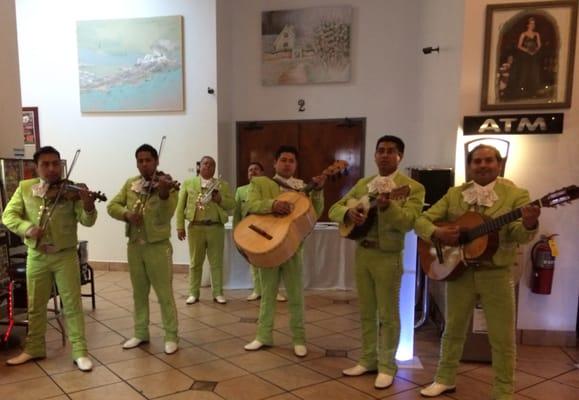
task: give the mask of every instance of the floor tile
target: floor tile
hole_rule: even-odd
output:
[[[154,398],[172,394],[188,390],[193,383],[192,379],[186,375],[176,370],[171,370],[163,372],[129,380],[128,383],[134,388],[148,398]]]
[[[202,391],[189,390],[187,391],[167,396],[163,396],[157,400],[223,400],[223,398],[212,392]]]
[[[544,381],[544,378],[539,377],[525,373],[516,369],[515,374],[515,391],[517,392],[525,388],[536,384],[540,382]],[[484,382],[492,385],[494,380],[495,373],[490,366],[486,366],[467,371],[463,375],[476,379],[480,380]]]
[[[214,342],[221,341],[227,339],[234,337],[233,336],[215,328],[206,328],[188,332],[181,334],[181,337],[187,341],[195,345],[203,345]]]
[[[154,355],[158,358],[175,368],[180,368],[192,365],[198,364],[217,359],[217,356],[198,347],[191,347],[187,348],[180,348],[176,353],[170,354],[161,353]]]
[[[228,400],[253,400],[264,399],[283,392],[280,388],[271,384],[256,376],[249,375],[218,383],[215,393]]]
[[[152,374],[171,369],[172,367],[152,355],[151,356],[122,361],[110,364],[107,365],[112,371],[125,380],[133,378]]]
[[[179,369],[196,381],[204,381],[219,382],[248,374],[248,372],[238,367],[231,363],[224,360],[217,360]]]
[[[8,366],[2,362],[0,365],[0,385],[3,385],[25,380],[46,376],[46,373],[34,362],[29,362],[23,365],[15,366]]]
[[[9,384],[0,385],[0,399],[21,400],[33,400],[44,399],[62,394],[64,392],[48,377],[41,377]]]
[[[89,354],[100,362],[104,364],[108,364],[116,362],[121,361],[138,358],[146,357],[150,355],[149,353],[145,351],[140,348],[127,349],[123,349],[121,345],[116,345],[114,346],[106,347],[90,350]]]
[[[221,357],[227,357],[239,354],[244,354],[246,352],[243,347],[247,342],[238,338],[233,338],[217,342],[210,343],[203,346],[203,349],[207,350]]]
[[[273,369],[258,373],[257,375],[273,384],[281,387],[288,392],[298,388],[320,383],[328,380],[329,378],[312,370],[299,365],[292,365]]]
[[[293,364],[290,360],[276,355],[270,352],[264,351],[253,351],[241,355],[230,357],[226,360],[250,372],[254,373]]]
[[[570,386],[554,381],[548,381],[521,391],[520,394],[538,400],[576,400],[579,396],[579,391],[576,387]]]
[[[555,381],[579,388],[579,369],[576,369],[572,371],[554,378]],[[578,395],[579,397],[579,392]]]
[[[53,375],[52,378],[58,385],[61,388],[67,393],[75,392],[95,387],[102,386],[118,382],[121,380],[114,374],[104,366],[93,367],[91,372],[84,372],[79,370]]]
[[[396,377],[392,385],[388,388],[379,390],[374,388],[374,382],[377,375],[373,373],[355,377],[343,377],[337,380],[346,385],[350,386],[375,398],[382,398],[417,387],[418,386],[401,378]]]
[[[292,393],[304,400],[317,400],[321,399],[344,400],[360,400],[373,399],[372,397],[353,388],[336,381],[327,382],[307,387],[293,391]]]
[[[329,377],[336,379],[342,377],[342,370],[351,367],[355,365],[350,359],[342,357],[323,357],[315,359],[306,361],[301,364],[305,367],[309,368]]]
[[[88,390],[68,394],[72,400],[114,400],[118,399],[127,400],[142,400],[145,398],[125,382],[121,382]]]

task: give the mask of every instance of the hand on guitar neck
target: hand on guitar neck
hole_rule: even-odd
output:
[[[522,219],[522,223],[524,227],[528,230],[533,230],[537,228],[538,222],[538,218],[540,215],[541,211],[540,207],[531,204],[521,208]]]

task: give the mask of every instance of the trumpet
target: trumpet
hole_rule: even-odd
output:
[[[213,179],[211,183],[206,189],[206,193],[200,193],[196,201],[196,207],[200,209],[204,209],[211,200],[214,192],[218,191],[220,186],[220,181],[221,175],[219,175],[217,179]]]

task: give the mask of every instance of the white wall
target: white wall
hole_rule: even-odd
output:
[[[0,49],[2,49],[2,55],[0,61],[0,157],[14,157],[14,149],[17,148],[23,150],[24,143],[22,129],[20,87],[18,60],[18,50],[16,36],[16,31],[15,8],[14,0],[2,0],[0,3]]]
[[[520,284],[518,318],[518,329],[574,331],[577,317],[577,302],[579,291],[579,204],[576,202],[571,205],[557,210],[543,208],[540,223],[540,233],[559,233],[557,240],[561,256],[557,259],[552,294],[547,296],[532,293],[529,288],[529,249],[525,249],[526,259],[525,272]],[[560,135],[542,135],[502,136],[512,143],[505,175],[519,186],[529,189],[533,200],[560,187],[579,183],[579,165],[576,158],[579,153],[579,141],[576,136],[579,129],[579,110],[576,105],[579,101],[579,64],[576,59],[573,91],[572,108],[564,111],[564,133]],[[464,39],[460,94],[461,116],[480,114],[480,94],[482,82],[484,23],[485,7],[487,3],[511,3],[513,0],[467,1],[465,6]],[[463,153],[457,150],[457,174],[463,171]],[[460,136],[457,145],[458,149],[463,145],[464,141]],[[468,141],[475,137],[466,137]],[[579,54],[577,48],[574,54]]]
[[[219,96],[225,95],[229,101],[221,118],[222,105],[220,101],[220,155],[228,155],[227,159],[220,160],[221,164],[231,182],[235,182],[235,121],[252,120],[273,120],[360,117],[367,117],[366,154],[365,172],[370,173],[376,171],[372,155],[376,139],[386,133],[398,134],[409,143],[403,166],[421,164],[418,147],[412,144],[419,129],[416,105],[419,101],[418,77],[422,43],[417,29],[421,5],[419,1],[396,0],[368,0],[356,2],[337,3],[333,0],[271,0],[266,2],[259,0],[229,1],[223,0],[221,14],[229,20],[218,33],[218,37],[231,37],[231,48],[218,51],[219,58],[218,65],[227,64],[220,73],[231,74],[231,78],[223,82],[219,89]],[[261,11],[343,4],[352,4],[354,11],[352,37],[352,80],[348,83],[322,84],[295,86],[261,86]],[[297,100],[301,98],[306,100],[306,112],[298,112]]]
[[[17,0],[18,39],[23,103],[29,106],[39,106],[41,143],[56,147],[64,158],[71,159],[76,149],[81,148],[82,154],[70,179],[88,184],[91,189],[104,191],[110,198],[117,193],[127,178],[138,174],[134,159],[134,150],[145,141],[158,148],[162,135],[167,135],[167,143],[161,158],[160,168],[181,181],[188,176],[202,154],[217,154],[217,101],[214,95],[207,94],[207,86],[216,87],[216,29],[215,0],[125,0],[121,1],[107,0]],[[181,14],[184,18],[185,112],[148,113],[80,114],[76,34],[76,20],[149,17]],[[122,223],[111,219],[102,203],[98,208],[100,215],[95,227],[89,229],[81,228],[80,236],[90,242],[89,248],[91,260],[114,261],[126,261]],[[175,243],[175,263],[187,263],[188,256],[185,244]]]

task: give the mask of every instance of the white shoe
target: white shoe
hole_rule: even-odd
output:
[[[193,304],[197,302],[199,300],[194,296],[189,296],[186,300],[186,304]]]
[[[441,395],[445,393],[454,393],[456,389],[456,386],[452,386],[441,384],[442,383],[433,382],[432,384],[425,388],[420,391],[420,394],[425,397],[436,397]]]
[[[80,357],[73,361],[81,371],[86,372],[91,371],[93,367],[93,364],[91,360],[87,357]]]
[[[260,299],[261,297],[262,296],[255,292],[253,292],[248,296],[247,296],[246,300],[249,301],[254,301]]]
[[[286,302],[287,300],[287,298],[281,294],[279,292],[276,297],[276,300],[279,302]]]
[[[244,346],[244,349],[248,351],[255,351],[261,349],[264,345],[263,343],[257,340],[253,340],[253,341],[249,343]]]
[[[29,361],[40,358],[44,358],[42,357],[35,357],[24,352],[22,352],[17,356],[10,359],[6,361],[6,364],[10,366],[14,366],[23,364]]]
[[[369,372],[374,372],[372,371],[371,371],[367,368],[359,364],[355,366],[344,370],[342,372],[343,375],[352,377],[359,376],[363,375]]]
[[[299,357],[305,357],[308,353],[307,349],[305,345],[295,345],[294,348],[294,354]]]
[[[375,381],[374,386],[377,389],[385,389],[391,386],[393,382],[394,378],[393,376],[383,373],[378,373],[378,374]]]
[[[214,298],[214,302],[218,303],[219,304],[226,304],[227,302],[227,301],[224,296],[220,295],[219,295]]]
[[[178,345],[177,343],[172,341],[169,341],[165,343],[164,350],[166,354],[171,354],[175,353],[178,349]]]
[[[127,340],[123,345],[123,349],[131,349],[137,347],[141,344],[145,342],[147,341],[145,341],[134,337],[132,338]]]

